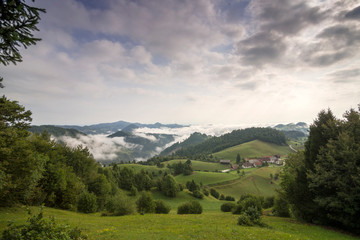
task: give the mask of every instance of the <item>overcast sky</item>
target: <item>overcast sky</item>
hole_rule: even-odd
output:
[[[150,123],[154,122],[196,124],[208,123],[219,124],[262,124],[285,123],[303,121],[311,123],[321,109],[331,108],[338,117],[351,107],[356,108],[360,101],[360,1],[356,0],[299,0],[121,0],[36,0],[35,4],[47,10],[43,15],[36,36],[43,38],[36,46],[20,50],[24,61],[14,66],[0,67],[6,88],[0,90],[11,99],[17,100],[33,113],[33,124],[90,124],[122,120],[134,122]]]

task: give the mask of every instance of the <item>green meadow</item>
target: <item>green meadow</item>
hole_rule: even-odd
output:
[[[263,216],[263,220],[268,226],[263,228],[259,227],[248,227],[236,225],[238,216],[230,213],[223,213],[219,211],[206,211],[199,215],[178,215],[173,210],[170,214],[162,215],[149,214],[139,215],[140,214],[117,217],[102,217],[100,213],[90,214],[85,214],[74,212],[55,209],[44,207],[44,217],[54,216],[56,223],[67,224],[73,227],[78,226],[89,240],[138,239],[144,240],[149,239],[162,239],[166,240],[177,239],[204,239],[208,240],[229,239],[237,239],[248,240],[252,239],[265,240],[281,240],[285,239],[304,240],[353,240],[360,239],[359,237],[349,235],[333,230],[314,225],[304,224],[285,218]],[[27,218],[27,212],[25,207],[9,208],[0,209],[0,231],[4,230],[9,221],[13,221],[17,224],[24,224]],[[40,209],[37,207],[31,207],[32,212],[36,213]]]
[[[191,164],[194,171],[220,171],[229,168],[229,166],[223,164],[210,162],[199,161],[195,160],[191,160]],[[165,165],[174,164],[181,162],[183,163],[187,161],[187,159],[178,159],[176,160],[172,160],[164,162]]]
[[[287,146],[282,146],[274,144],[263,142],[258,140],[254,140],[254,141],[249,142],[232,147],[226,149],[219,152],[213,154],[213,157],[214,156],[220,159],[226,159],[231,160],[232,163],[235,163],[237,154],[239,154],[243,158],[252,158],[272,155],[279,154],[282,156],[287,155],[293,151]]]

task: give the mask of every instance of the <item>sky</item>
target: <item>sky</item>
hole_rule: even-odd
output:
[[[301,121],[311,123],[316,117],[320,110],[330,108],[339,118],[347,110],[357,107],[360,102],[360,0],[271,0],[120,0],[36,0],[27,2],[46,9],[38,26],[40,31],[34,34],[43,39],[35,45],[21,51],[23,62],[1,68],[5,88],[0,91],[9,98],[17,101],[33,113],[33,124],[69,124],[86,125],[104,122],[126,121],[147,123],[214,124],[271,124],[297,122]]]

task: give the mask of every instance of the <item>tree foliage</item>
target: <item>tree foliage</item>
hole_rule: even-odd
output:
[[[11,63],[15,64],[22,61],[22,57],[19,50],[20,46],[26,48],[34,44],[42,39],[34,37],[33,31],[38,31],[37,25],[40,19],[40,13],[45,12],[44,9],[33,7],[26,4],[24,0],[1,0],[0,3],[0,64],[7,65]],[[0,87],[3,87],[2,82],[3,79],[0,76]]]
[[[289,203],[292,211],[296,217],[310,222],[324,224],[342,228],[354,232],[359,233],[359,227],[360,201],[360,112],[353,109],[351,109],[344,114],[344,119],[340,120],[335,118],[330,110],[320,112],[317,118],[311,126],[309,138],[305,145],[305,150],[289,157],[285,166],[281,184],[284,195]]]

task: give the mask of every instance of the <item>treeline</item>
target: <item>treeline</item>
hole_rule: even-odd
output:
[[[280,131],[270,128],[246,128],[248,129],[235,130],[230,133],[217,137],[213,137],[204,141],[202,143],[182,148],[177,151],[173,154],[182,157],[192,157],[198,155],[208,154],[215,153],[230,147],[234,146],[254,140],[258,140],[279,145],[283,145],[286,144],[286,138],[284,134]]]
[[[319,112],[318,117],[310,127],[309,136],[304,151],[291,155],[287,160],[283,171],[281,184],[282,190],[281,196],[290,204],[291,213],[298,219],[308,222],[340,228],[359,234],[360,232],[360,159],[360,104],[359,111],[352,109],[346,112],[341,120],[336,118],[330,110]]]
[[[179,185],[171,175],[165,174],[154,179],[153,175],[143,171],[136,173],[131,169],[114,165],[105,168],[96,162],[87,148],[80,146],[72,148],[51,140],[49,133],[45,132],[41,134],[31,134],[28,130],[31,120],[31,112],[26,110],[15,101],[10,101],[4,95],[0,100],[0,206],[11,206],[16,204],[37,205],[43,204],[50,207],[87,212],[92,212],[113,209],[114,204],[119,204],[120,199],[125,199],[124,194],[120,189],[126,190],[129,194],[134,195],[141,191],[148,191],[155,187],[161,191],[167,196],[174,197],[180,189]]]

